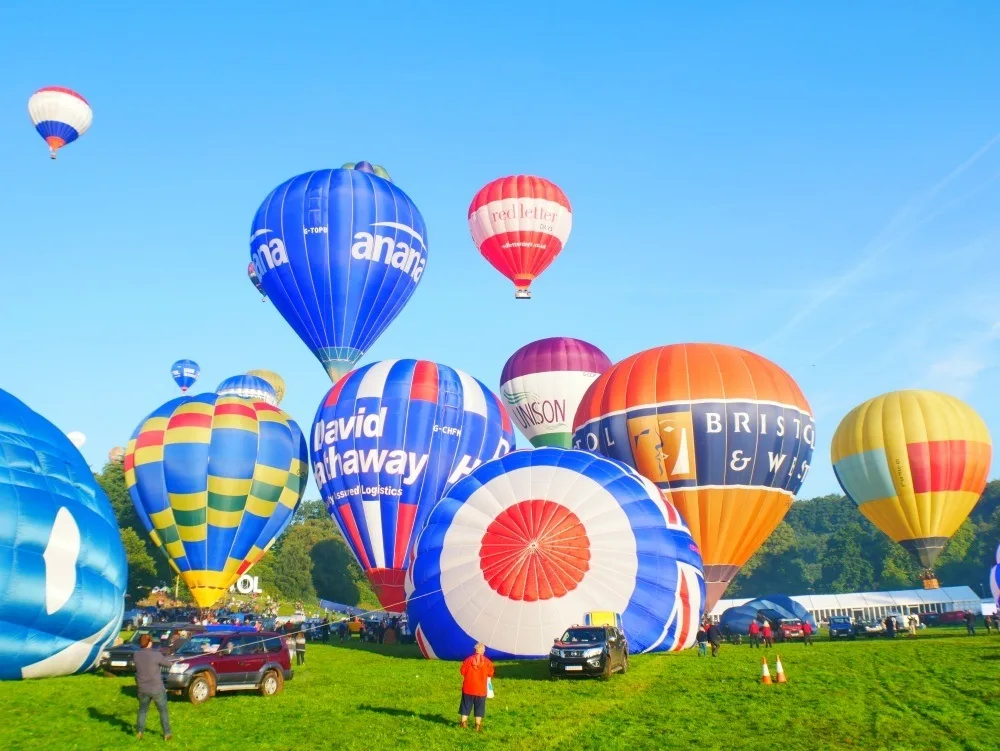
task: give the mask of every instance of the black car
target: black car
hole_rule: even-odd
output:
[[[598,675],[607,681],[613,672],[619,671],[624,674],[628,669],[628,645],[623,632],[614,626],[605,625],[601,626],[574,626],[567,629],[560,639],[556,639],[549,655],[549,671],[552,678],[564,675]]]
[[[134,672],[134,654],[139,648],[139,639],[144,634],[149,634],[153,640],[153,647],[167,655],[171,654],[182,642],[175,638],[180,631],[185,631],[189,634],[205,631],[203,626],[186,623],[170,623],[141,627],[134,631],[128,641],[102,652],[98,664],[99,668],[109,673],[122,674]]]

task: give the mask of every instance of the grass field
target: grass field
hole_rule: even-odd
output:
[[[424,661],[413,647],[309,644],[306,664],[278,697],[265,699],[254,694],[223,694],[198,707],[172,697],[170,707],[176,749],[236,749],[494,749],[772,749],[997,749],[1000,743],[1000,638],[941,628],[927,630],[914,639],[887,640],[783,645],[779,650],[789,681],[787,685],[760,685],[760,650],[725,645],[717,659],[688,653],[633,657],[630,672],[607,683],[596,680],[548,681],[546,662],[499,662],[495,680],[496,698],[487,702],[486,731],[481,735],[455,727],[460,683],[456,664]],[[133,738],[136,704],[133,679],[88,675],[0,685],[0,749],[113,749],[161,746],[156,708],[151,708],[145,741]]]

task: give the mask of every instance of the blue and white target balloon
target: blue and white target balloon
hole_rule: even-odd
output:
[[[118,635],[123,614],[127,574],[126,557],[115,517],[107,496],[96,483],[87,463],[65,434],[11,395],[0,389],[0,679],[38,678],[87,671]]]
[[[433,510],[416,543],[416,555],[407,584],[409,621],[424,657],[457,660],[470,655],[476,642],[482,642],[493,659],[546,657],[554,640],[569,626],[582,623],[587,612],[604,611],[619,612],[631,652],[676,651],[693,645],[706,598],[701,556],[681,516],[656,487],[622,463],[586,452],[552,447],[511,453],[482,465],[451,487]]]

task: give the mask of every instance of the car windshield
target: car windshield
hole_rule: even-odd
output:
[[[146,634],[150,635],[154,642],[158,640],[162,642],[168,640],[171,634],[171,630],[164,629],[138,628],[132,635],[129,640],[129,643],[138,643],[141,636]]]
[[[845,617],[835,617],[830,620],[830,624],[849,624],[849,618]]]
[[[568,629],[562,636],[561,641],[565,643],[585,643],[598,642],[604,640],[604,629]]]
[[[199,634],[192,637],[178,650],[177,654],[182,655],[191,655],[206,654],[218,652],[223,641],[223,637],[216,635]]]
[[[784,619],[781,623],[787,626],[800,626],[802,622],[797,619]]]

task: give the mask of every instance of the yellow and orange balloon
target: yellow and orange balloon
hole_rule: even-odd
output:
[[[844,417],[832,438],[831,457],[839,484],[860,510],[875,526],[910,552],[926,570],[931,570],[941,551],[975,506],[985,486],[991,462],[991,439],[984,421],[971,407],[955,397],[934,391],[908,390],[887,393],[864,402]],[[926,571],[925,584],[936,580]]]

